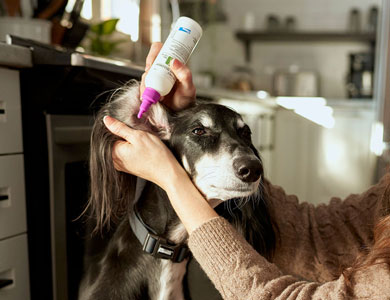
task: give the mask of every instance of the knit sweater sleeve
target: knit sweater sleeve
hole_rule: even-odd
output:
[[[279,240],[273,261],[283,272],[314,281],[325,282],[338,277],[343,269],[351,265],[362,248],[371,244],[374,225],[377,221],[383,193],[390,182],[390,173],[382,178],[380,182],[361,194],[352,194],[345,199],[333,198],[329,203],[316,206],[309,203],[299,203],[296,196],[288,195],[279,187],[266,182],[269,192],[270,209],[273,221],[277,224]]]
[[[224,299],[234,300],[249,299],[263,300],[268,299],[299,299],[303,300],[314,299],[350,299],[347,292],[346,283],[342,275],[336,280],[323,283],[304,281],[291,275],[284,275],[280,269],[274,264],[270,263],[256,252],[234,229],[225,219],[218,217],[207,222],[194,231],[189,237],[189,246],[193,254]],[[390,274],[389,269],[381,265],[375,265],[373,270],[362,271],[355,278],[352,293],[354,297],[360,297],[366,299],[386,299],[384,295],[390,295]]]

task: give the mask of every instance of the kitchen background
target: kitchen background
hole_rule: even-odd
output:
[[[120,41],[109,55],[113,57],[129,59],[138,64],[143,64],[151,42],[165,40],[173,22],[180,14],[189,16],[201,23],[205,32],[189,62],[200,97],[222,100],[240,100],[240,103],[226,103],[241,109],[243,102],[248,103],[258,98],[282,96],[323,97],[328,105],[322,111],[316,106],[301,114],[306,118],[298,117],[289,111],[272,108],[258,104],[257,117],[248,117],[256,136],[257,132],[263,132],[258,146],[264,158],[267,175],[274,183],[282,185],[289,193],[297,194],[301,200],[316,203],[326,202],[333,196],[344,197],[350,193],[364,190],[378,178],[375,152],[382,151],[373,149],[376,142],[373,138],[374,133],[381,129],[375,128],[375,121],[378,117],[377,106],[374,97],[374,74],[375,56],[378,52],[377,28],[382,6],[382,0],[317,1],[301,0],[294,1],[280,0],[243,1],[225,0],[142,0],[93,1],[85,0],[81,15],[83,22],[93,24],[112,18],[119,18],[117,29],[109,38],[113,41]],[[91,52],[93,41],[88,34],[80,43],[79,51]],[[69,0],[66,9],[70,16],[81,1]],[[322,99],[311,99],[310,104]]]
[[[297,194],[302,202],[325,203],[333,196],[346,197],[351,191],[361,192],[378,179],[377,155],[382,151],[376,140],[381,131],[377,126],[378,111],[374,93],[374,68],[380,37],[376,30],[382,6],[381,0],[339,1],[335,0],[327,1],[246,0],[188,1],[178,1],[181,12],[198,20],[203,26],[204,34],[189,63],[193,73],[199,96],[213,97],[245,114],[254,132],[254,138],[265,162],[267,175],[273,182],[282,186],[290,193]],[[312,98],[305,104],[297,103],[298,107],[290,106],[294,98],[284,99],[293,111],[267,107],[263,102],[262,109],[244,108],[243,102],[268,96],[274,99],[278,96],[323,97],[328,105],[320,106],[309,106],[324,99]],[[174,14],[168,6],[176,1],[149,1],[150,16],[160,15],[162,32],[161,37],[157,34],[155,39],[165,40]],[[152,17],[150,22],[145,21],[140,24],[152,32],[160,24]],[[147,35],[152,41],[154,34]],[[382,63],[378,57],[376,64]]]
[[[297,31],[320,32],[338,32],[342,33],[352,31],[350,18],[351,10],[355,8],[359,11],[360,32],[369,32],[369,12],[374,5],[379,6],[380,0],[336,1],[338,0],[322,1],[299,0],[295,1],[275,0],[245,1],[223,0],[221,4],[221,8],[226,16],[226,21],[206,26],[204,36],[201,41],[199,47],[192,60],[193,64],[191,65],[195,72],[207,71],[215,73],[216,77],[229,81],[226,74],[235,76],[235,67],[243,66],[249,68],[254,89],[273,90],[272,83],[275,73],[292,69],[315,72],[319,79],[319,95],[333,99],[347,99],[347,93],[346,84],[349,66],[349,53],[370,52],[370,43],[362,41],[343,41],[330,39],[323,41],[312,39],[303,42],[294,40],[287,42],[282,38],[277,41],[261,41],[253,42],[251,48],[251,63],[245,62],[243,43],[238,40],[235,34],[248,28],[255,30],[267,30],[267,21],[272,14],[279,20],[279,27],[291,32]],[[286,25],[289,17],[293,18],[293,22],[290,26]]]
[[[0,299],[51,299],[60,300],[75,299],[82,267],[83,243],[83,224],[76,221],[85,204],[88,184],[86,165],[92,116],[105,99],[106,91],[114,89],[130,78],[140,78],[151,41],[165,41],[173,22],[180,14],[192,17],[202,24],[204,33],[189,62],[199,97],[227,105],[241,113],[253,131],[253,142],[263,157],[266,175],[272,183],[280,185],[288,192],[314,204],[326,203],[334,196],[344,197],[351,193],[360,193],[377,181],[388,168],[390,160],[390,1],[386,0],[173,0],[46,0],[26,1],[0,0],[0,162]],[[198,299],[205,299],[205,295],[198,295]]]

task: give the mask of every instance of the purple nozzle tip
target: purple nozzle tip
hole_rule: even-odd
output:
[[[146,110],[140,109],[137,116],[138,119],[141,119],[142,116],[145,111]]]
[[[152,88],[147,87],[144,91],[142,95],[142,102],[140,106],[139,112],[137,116],[139,120],[142,117],[143,113],[147,111],[151,105],[156,103],[160,100],[161,96],[160,95],[157,91]]]

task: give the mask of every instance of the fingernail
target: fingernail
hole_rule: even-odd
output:
[[[104,124],[107,126],[111,125],[113,121],[113,120],[114,119],[109,116],[104,116],[103,119]]]
[[[176,59],[172,59],[169,63],[170,64],[170,68],[173,68],[174,66],[174,62],[175,64]]]

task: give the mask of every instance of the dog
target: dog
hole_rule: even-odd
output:
[[[189,108],[177,113],[170,112],[159,103],[152,106],[141,119],[136,118],[140,103],[139,82],[133,80],[116,92],[110,101],[101,108],[96,117],[91,136],[90,159],[90,195],[87,209],[89,213],[89,226],[93,232],[87,242],[84,265],[85,272],[79,290],[79,300],[126,299],[181,300],[188,297],[189,293],[183,289],[183,280],[189,258],[186,246],[187,233],[174,211],[165,192],[155,184],[115,170],[112,160],[112,147],[120,138],[109,132],[102,121],[105,115],[109,115],[123,122],[132,128],[143,130],[159,136],[170,149],[187,172],[198,189],[216,210],[230,221],[257,251],[268,258],[272,257],[276,239],[275,230],[267,206],[267,194],[262,185],[264,174],[261,159],[251,141],[251,132],[240,115],[227,107],[209,102],[200,102]],[[139,238],[140,227],[146,236]]]

